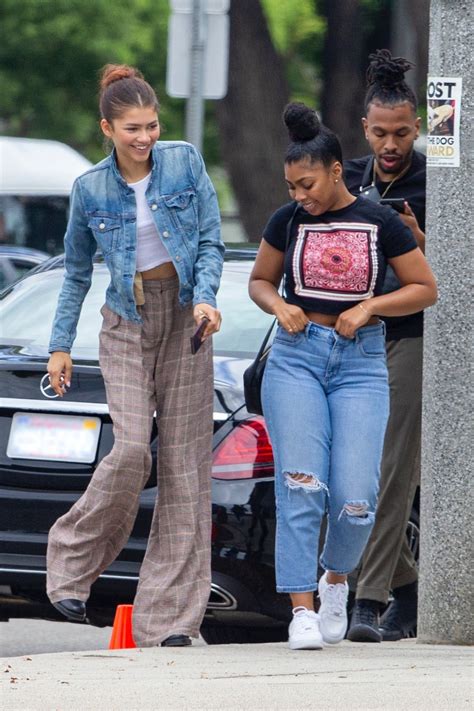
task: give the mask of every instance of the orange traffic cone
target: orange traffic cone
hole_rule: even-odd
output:
[[[112,633],[109,645],[109,649],[114,649],[135,648],[136,646],[133,638],[132,629],[132,615],[133,605],[128,604],[126,605],[118,605],[116,609]]]

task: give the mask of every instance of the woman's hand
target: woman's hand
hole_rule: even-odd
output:
[[[372,315],[366,301],[341,313],[338,318],[335,325],[335,329],[337,333],[349,339],[353,339],[358,328],[362,327],[368,322]]]
[[[303,309],[294,305],[288,304],[281,299],[281,301],[275,309],[274,314],[278,321],[280,326],[290,333],[297,333],[304,330],[309,320]]]
[[[221,326],[222,318],[220,311],[206,303],[204,303],[195,305],[193,314],[195,322],[199,326],[203,318],[207,318],[209,321],[205,329],[201,340],[203,341],[212,334],[219,331]]]
[[[65,387],[70,387],[72,372],[72,361],[69,353],[58,351],[51,354],[47,367],[47,372],[49,373],[51,385],[55,393],[61,397],[65,394]]]

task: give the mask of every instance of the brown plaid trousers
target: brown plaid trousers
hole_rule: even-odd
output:
[[[49,533],[47,559],[47,592],[52,603],[67,598],[88,600],[91,584],[115,559],[127,541],[136,517],[140,495],[149,476],[151,463],[150,440],[153,414],[156,409],[158,432],[158,494],[145,556],[141,567],[133,614],[133,635],[138,646],[154,646],[173,633],[197,637],[210,592],[211,507],[210,502],[213,387],[211,341],[207,340],[195,356],[190,353],[190,338],[195,328],[192,306],[181,308],[178,303],[178,278],[144,281],[145,305],[140,307],[143,325],[124,320],[106,306],[102,307],[103,323],[100,335],[100,361],[115,438],[113,449],[99,464],[85,492],[69,511],[54,524]]]

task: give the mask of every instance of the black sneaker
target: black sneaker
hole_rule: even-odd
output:
[[[404,638],[416,636],[417,620],[417,584],[413,583],[394,590],[394,599],[381,618],[380,629],[384,641],[398,641]]]
[[[382,642],[382,635],[379,629],[379,603],[375,600],[356,600],[352,614],[351,621],[347,637],[350,641],[359,642]]]

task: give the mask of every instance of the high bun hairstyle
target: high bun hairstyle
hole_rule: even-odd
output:
[[[413,67],[413,63],[401,57],[393,57],[388,49],[380,49],[369,55],[369,64],[366,75],[368,88],[365,99],[365,106],[366,112],[371,103],[393,106],[402,103],[407,102],[411,104],[416,114],[417,108],[417,100],[415,94],[405,81],[405,73]]]
[[[320,161],[327,169],[336,161],[342,162],[342,150],[337,136],[320,122],[316,112],[301,102],[295,102],[287,105],[283,114],[283,120],[288,130],[290,141],[285,157],[285,163],[289,164],[301,161],[307,160],[312,164]]]
[[[110,123],[116,118],[120,117],[127,109],[135,107],[150,107],[159,112],[159,102],[153,89],[144,79],[142,74],[138,69],[125,65],[106,64],[102,69],[100,81],[100,92],[99,105],[102,118],[104,118]]]

